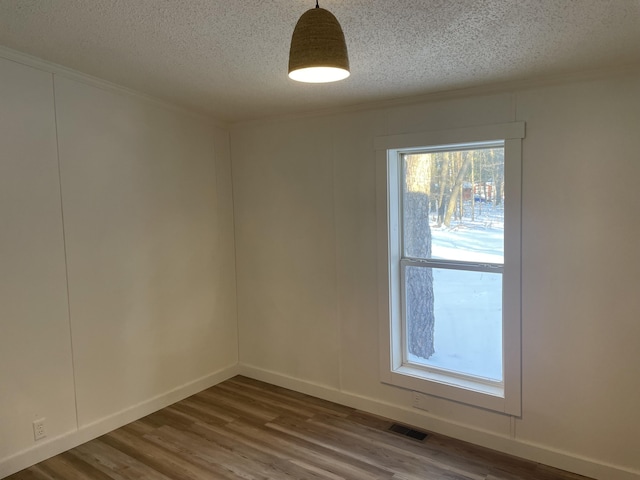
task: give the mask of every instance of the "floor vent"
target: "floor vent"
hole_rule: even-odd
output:
[[[393,423],[389,429],[389,431],[418,440],[419,441],[423,441],[428,435],[427,433],[417,430],[399,424]]]

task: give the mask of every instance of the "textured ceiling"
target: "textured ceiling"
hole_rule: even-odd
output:
[[[229,122],[426,94],[499,82],[528,79],[640,63],[640,0],[320,0],[320,5],[334,13],[342,25],[347,40],[352,72],[351,78],[335,84],[309,85],[296,83],[287,78],[288,51],[291,34],[299,15],[316,4],[311,0],[0,0],[0,45],[14,49],[210,115],[218,119]]]

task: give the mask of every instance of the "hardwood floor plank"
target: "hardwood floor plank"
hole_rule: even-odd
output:
[[[130,433],[125,429],[119,429],[104,437],[103,441],[114,448],[119,450],[142,463],[170,478],[180,478],[190,480],[197,480],[205,478],[213,473],[210,470],[201,468],[175,454],[171,450],[160,447],[143,437],[139,437]],[[219,472],[219,478],[234,478],[229,476],[224,476],[224,472]]]
[[[53,477],[52,477],[44,471],[42,469],[41,464],[35,465],[27,469],[21,471],[12,475],[5,477],[5,480],[57,480]]]
[[[320,475],[328,480],[346,480],[347,477],[340,476],[323,469],[300,460],[290,460],[291,463],[299,467],[312,473],[316,473],[316,474]]]
[[[158,434],[164,440],[180,446],[198,459],[215,465],[220,464],[224,465],[228,468],[233,468],[236,473],[240,472],[253,478],[314,478],[325,479],[328,477],[317,472],[309,472],[292,463],[289,458],[281,455],[277,456],[266,454],[250,445],[231,436],[222,435],[206,438],[187,431],[178,431],[172,428],[161,429]],[[207,448],[212,443],[216,446],[214,453],[207,453]]]
[[[191,419],[196,422],[211,424],[218,424],[222,425],[234,420],[234,418],[229,416],[224,416],[213,414],[208,410],[206,405],[202,405],[184,402],[180,402],[168,407],[172,410]]]
[[[389,431],[391,420],[245,377],[235,377],[69,451],[10,476],[7,480],[281,480],[583,480],[589,479],[435,434],[431,434],[422,442]]]
[[[226,428],[200,425],[196,427],[203,436],[230,436],[238,441],[253,447],[276,458],[304,461],[308,462],[318,468],[339,476],[352,479],[386,479],[390,478],[387,472],[370,466],[366,464],[358,464],[348,457],[336,453],[287,435],[282,435],[264,428],[238,422],[229,423]]]
[[[308,408],[301,402],[293,402],[292,400],[262,391],[257,396],[255,390],[240,385],[229,383],[225,383],[217,386],[218,388],[226,393],[230,393],[239,398],[246,399],[250,399],[256,401],[261,405],[269,406],[277,409],[280,413],[285,412],[292,415],[309,418],[318,413],[319,409]]]
[[[195,410],[203,411],[224,423],[230,422],[236,419],[243,417],[242,412],[233,412],[226,408],[222,405],[218,405],[210,400],[194,395],[180,402],[181,405],[189,406]]]
[[[486,471],[487,475],[491,474],[505,480],[529,480],[527,479],[542,480],[535,473],[537,464],[534,462],[499,453],[492,450],[447,437],[435,435],[428,444],[435,458],[441,458],[448,462],[459,464],[465,468],[480,468]],[[558,479],[565,480],[564,476],[559,476]]]
[[[88,478],[99,480],[111,480],[109,476],[77,456],[69,452],[64,453],[52,458],[45,463],[50,467],[54,466],[57,459],[66,467],[59,473],[67,480],[84,480]]]
[[[81,445],[70,451],[70,453],[77,456],[111,478],[117,480],[128,480],[132,478],[144,478],[150,480],[168,480],[168,477],[131,457],[123,452],[108,445],[99,438],[88,443]]]
[[[169,425],[182,427],[183,426],[187,427],[193,424],[193,420],[177,412],[173,411],[168,408],[166,408],[142,418],[138,422],[153,429],[157,429],[163,426]]]
[[[254,386],[259,391],[269,392],[292,403],[296,403],[304,405],[308,408],[313,408],[325,413],[341,416],[347,416],[353,412],[353,408],[341,405],[321,399],[273,385],[262,382],[246,377],[239,376],[227,381],[233,383],[239,383],[248,387]]]
[[[425,461],[417,460],[399,450],[394,452],[382,445],[352,437],[346,435],[344,431],[331,430],[319,425],[314,425],[310,422],[300,422],[287,418],[279,418],[278,421],[267,424],[268,427],[290,434],[325,447],[336,452],[342,452],[354,459],[380,468],[392,474],[397,472],[416,475],[422,475],[424,479],[432,476],[436,478],[450,478],[458,480],[478,480],[472,476],[465,476],[443,469],[438,466]]]
[[[257,422],[270,421],[278,416],[278,412],[274,410],[250,404],[249,402],[237,401],[237,399],[232,398],[217,390],[209,389],[194,395],[199,399],[205,400],[222,407],[239,417],[251,419]]]
[[[324,416],[317,416],[313,419],[309,419],[310,423],[355,439],[362,438],[367,438],[369,442],[401,457],[407,455],[421,463],[428,463],[442,470],[450,471],[474,480],[484,480],[487,472],[480,465],[476,465],[458,458],[454,463],[451,458],[439,459],[429,447],[429,445],[411,438],[389,434],[387,426],[384,430],[371,427],[355,422],[351,422],[351,416],[338,422],[333,418]],[[457,466],[462,460],[464,467]]]

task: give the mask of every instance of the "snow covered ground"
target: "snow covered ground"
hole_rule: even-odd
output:
[[[434,285],[435,337],[435,352],[428,360],[410,356],[410,362],[437,367],[501,381],[502,377],[502,274],[441,269],[433,269]],[[450,228],[432,225],[432,258],[468,261],[503,263],[504,228],[502,208],[483,204],[483,214],[473,222],[466,218],[462,222],[452,221]]]

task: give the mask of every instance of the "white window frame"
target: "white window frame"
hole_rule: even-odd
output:
[[[522,140],[525,135],[525,124],[521,122],[448,130],[375,137],[378,246],[379,329],[380,347],[380,379],[384,383],[515,416],[521,416],[521,201],[522,179]],[[401,250],[400,188],[398,163],[402,152],[412,149],[451,146],[504,140],[505,176],[505,233],[503,284],[503,383],[498,384],[436,370],[417,368],[404,363],[401,288]]]

